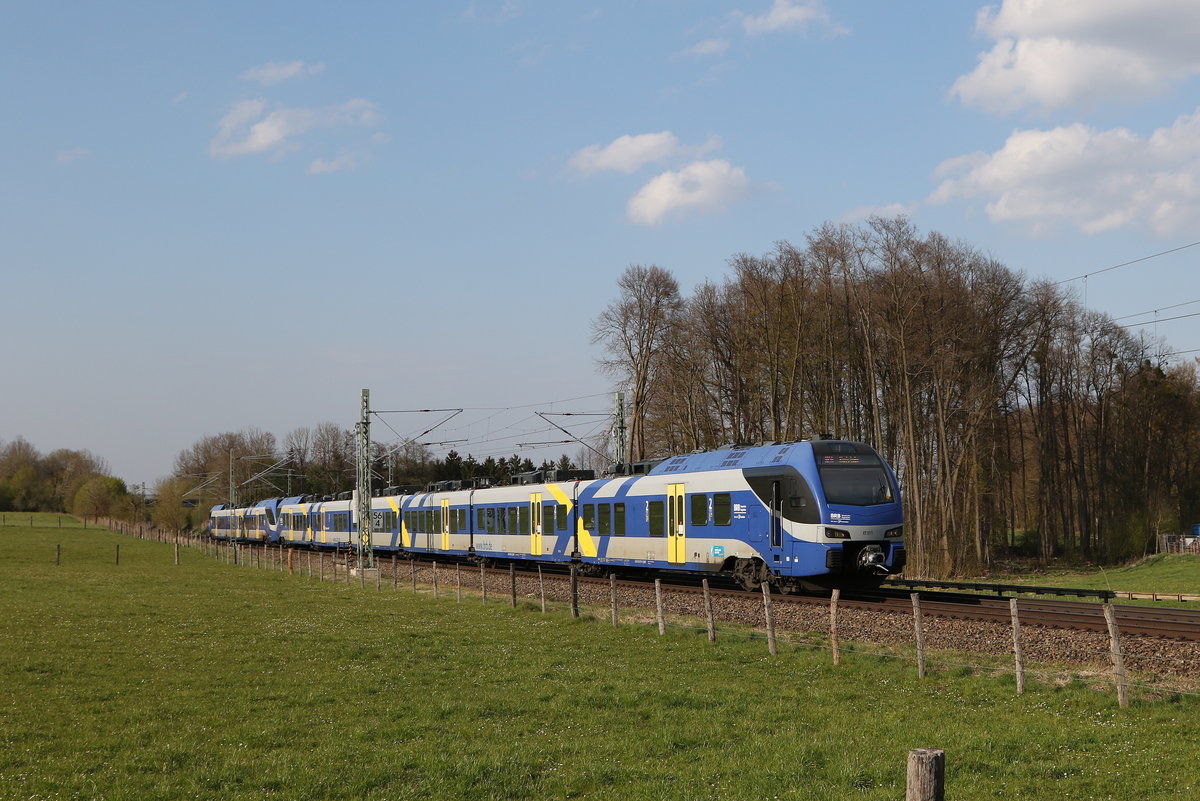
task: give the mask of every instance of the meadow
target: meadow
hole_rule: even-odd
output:
[[[788,642],[771,658],[759,638],[723,637],[714,646],[695,630],[630,624],[614,629],[601,619],[542,613],[534,603],[512,609],[504,599],[483,605],[475,594],[431,596],[325,581],[227,564],[186,548],[177,567],[170,545],[46,522],[46,527],[0,527],[0,798],[5,799],[411,799],[788,799],[897,799],[903,797],[907,750],[930,746],[946,749],[948,799],[1176,799],[1200,796],[1195,746],[1200,740],[1200,698],[1183,694],[1136,698],[1129,709],[1119,710],[1112,694],[1077,681],[1058,686],[1034,682],[1018,697],[1012,677],[947,668],[918,681],[908,664],[843,645],[843,664],[833,667],[827,650]]]

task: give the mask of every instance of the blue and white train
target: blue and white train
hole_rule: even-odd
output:
[[[376,551],[475,559],[575,563],[586,573],[627,572],[634,569],[732,575],[749,589],[767,581],[785,592],[805,588],[874,584],[905,566],[902,505],[897,480],[889,465],[869,445],[841,440],[818,440],[753,447],[736,447],[663,459],[644,472],[594,479],[575,471],[526,474],[522,483],[499,487],[475,486],[470,482],[442,482],[426,491],[405,492],[395,489],[371,500],[371,540]],[[240,541],[265,541],[320,548],[346,548],[357,542],[357,513],[351,498],[319,499],[303,496],[265,500],[243,508],[213,507],[209,526],[214,537]]]

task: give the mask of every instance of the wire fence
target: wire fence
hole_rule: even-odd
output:
[[[179,564],[181,547],[233,566],[268,570],[377,591],[406,591],[418,596],[539,609],[543,613],[586,617],[621,625],[657,626],[660,636],[669,633],[761,644],[774,656],[782,645],[793,651],[828,652],[833,665],[841,664],[843,655],[890,660],[915,667],[919,679],[931,673],[961,672],[1014,677],[1018,694],[1024,693],[1027,678],[1053,686],[1077,682],[1113,685],[1120,707],[1128,706],[1131,689],[1147,697],[1174,696],[1200,697],[1195,681],[1200,669],[1200,646],[1194,643],[1179,644],[1195,660],[1190,676],[1179,671],[1179,657],[1162,646],[1132,653],[1127,647],[1131,638],[1122,636],[1109,604],[1105,604],[1108,622],[1107,640],[1105,652],[1096,644],[1068,659],[1030,668],[1026,658],[1028,628],[1022,629],[1019,602],[1012,598],[1011,651],[1008,657],[962,650],[931,649],[927,644],[927,625],[918,594],[912,593],[912,630],[906,642],[893,624],[886,627],[890,636],[882,642],[863,637],[862,627],[852,627],[855,637],[845,640],[837,591],[829,601],[827,625],[821,628],[811,625],[779,631],[772,610],[772,596],[764,591],[759,623],[748,622],[745,608],[733,620],[717,615],[705,581],[703,612],[668,608],[660,581],[656,580],[651,604],[649,586],[642,592],[618,586],[611,574],[607,583],[588,583],[582,593],[578,574],[527,573],[458,563],[427,563],[395,556],[378,558],[376,568],[356,569],[353,552],[300,550],[259,543],[238,543],[101,519],[95,525],[136,537],[175,545],[175,564]],[[1178,677],[1160,684],[1140,672],[1131,677],[1124,664],[1133,655],[1143,667],[1158,665],[1151,675],[1176,673]],[[56,564],[62,561],[62,545],[56,547]],[[115,546],[114,561],[120,565],[120,545]]]

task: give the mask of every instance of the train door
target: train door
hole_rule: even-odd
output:
[[[537,556],[541,556],[541,493],[529,493],[529,553]]]
[[[446,551],[450,550],[450,538],[451,516],[450,503],[449,499],[441,499],[441,550]]]
[[[771,483],[770,512],[770,542],[772,549],[782,549],[782,532],[783,510],[782,482],[774,479]]]
[[[684,564],[686,560],[686,530],[684,500],[685,496],[685,484],[670,484],[668,488],[668,562],[672,564]]]

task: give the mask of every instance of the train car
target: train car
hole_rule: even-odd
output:
[[[724,449],[669,458],[640,473],[593,479],[576,472],[525,475],[521,483],[502,487],[472,486],[470,482],[444,482],[425,491],[385,495],[371,499],[372,547],[377,550],[483,560],[519,560],[577,564],[585,572],[675,571],[732,575],[749,589],[767,581],[783,590],[878,583],[886,575],[900,571],[905,563],[902,503],[894,472],[872,447],[861,443],[823,438],[810,441]],[[293,498],[262,502],[244,510],[213,508],[213,535],[241,530],[249,540],[268,533],[267,521],[278,508],[277,539],[292,545],[345,548],[356,543],[358,526],[353,501]]]

